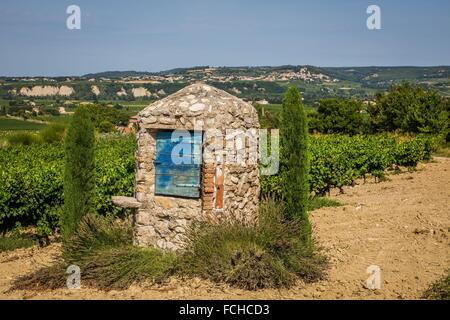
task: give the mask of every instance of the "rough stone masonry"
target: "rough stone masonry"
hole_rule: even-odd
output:
[[[202,83],[194,83],[169,96],[150,105],[139,113],[137,137],[135,192],[134,198],[124,197],[113,197],[113,201],[119,206],[135,208],[134,221],[134,243],[140,246],[155,246],[162,249],[173,250],[182,249],[186,242],[186,232],[193,221],[206,219],[218,223],[225,221],[237,221],[244,224],[253,224],[257,222],[259,197],[258,141],[259,123],[257,113],[253,106],[226,92]],[[203,131],[202,148],[200,198],[188,198],[155,194],[155,169],[156,139],[158,130],[199,130]],[[244,132],[244,140],[235,138]]]

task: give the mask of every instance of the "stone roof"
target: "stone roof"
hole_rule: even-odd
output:
[[[164,98],[153,103],[141,111],[138,115],[142,123],[147,123],[160,122],[165,123],[169,117],[176,118],[220,118],[221,125],[226,125],[232,123],[245,123],[247,127],[259,128],[259,123],[256,109],[250,104],[224,91],[201,82],[197,82],[182,89]]]

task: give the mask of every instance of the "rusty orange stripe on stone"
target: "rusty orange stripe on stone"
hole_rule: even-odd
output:
[[[216,203],[215,208],[217,209],[221,209],[223,208],[223,204],[224,184],[224,162],[222,162],[222,164],[220,166],[220,171],[217,177],[216,184]]]

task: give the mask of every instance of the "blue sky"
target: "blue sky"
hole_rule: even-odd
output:
[[[144,0],[53,0],[26,1],[22,0],[2,0],[0,4],[0,75],[18,76],[27,75],[32,76],[81,75],[86,73],[113,70],[159,71],[177,67],[185,67],[201,65],[222,66],[303,64],[321,66],[416,65],[450,65],[450,0],[370,0],[317,0],[313,1],[289,0],[166,0],[162,1]],[[66,25],[66,9],[71,3],[81,7],[81,30],[67,30]],[[371,31],[366,28],[367,7],[372,4],[380,5],[382,29]]]

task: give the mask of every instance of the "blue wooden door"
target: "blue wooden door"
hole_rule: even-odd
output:
[[[180,134],[176,131],[158,131],[156,140],[155,177],[155,193],[159,195],[167,195],[196,198],[200,197],[200,185],[201,179],[200,170],[201,166],[202,132],[192,132]]]

